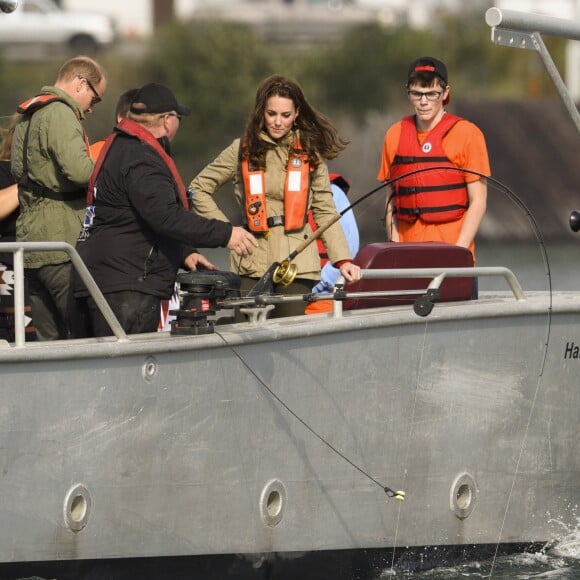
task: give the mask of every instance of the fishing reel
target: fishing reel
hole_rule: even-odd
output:
[[[178,274],[177,281],[180,287],[180,306],[178,310],[171,310],[170,314],[177,316],[171,323],[171,335],[192,335],[209,334],[214,332],[215,319],[208,319],[209,316],[214,316],[222,307],[222,300],[240,297],[241,278],[233,272],[221,271],[202,270],[193,272],[186,272]]]
[[[292,263],[290,260],[286,259],[279,264],[274,271],[272,278],[275,284],[280,284],[285,287],[290,285],[296,277],[298,270],[296,264]]]
[[[571,212],[569,220],[570,226],[573,232],[578,232],[580,229],[580,212],[575,210]]]

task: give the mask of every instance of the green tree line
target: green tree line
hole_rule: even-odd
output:
[[[312,43],[308,46],[290,46],[264,39],[245,26],[227,22],[173,22],[148,40],[140,57],[128,56],[121,45],[97,56],[109,74],[109,86],[105,99],[86,120],[90,140],[102,139],[112,129],[116,97],[125,90],[152,81],[168,84],[183,103],[192,106],[192,116],[184,120],[172,147],[174,157],[186,183],[233,139],[241,135],[253,102],[257,85],[267,74],[280,73],[293,77],[301,83],[311,103],[336,122],[339,128],[347,127],[350,136],[380,122],[382,133],[393,118],[408,110],[404,87],[408,63],[416,57],[428,54],[438,57],[448,65],[453,99],[523,99],[553,96],[553,91],[536,55],[528,51],[495,46],[490,42],[490,30],[481,11],[459,15],[444,14],[427,30],[415,30],[407,27],[385,28],[376,23],[351,28],[342,36],[328,43]],[[0,117],[9,117],[19,102],[36,93],[43,84],[52,84],[63,58],[38,62],[11,62],[0,58]],[[559,39],[546,39],[559,70],[563,70],[566,43]],[[374,155],[364,159],[369,182],[376,174],[381,143],[373,144]],[[360,165],[360,161],[353,155],[352,165]],[[361,170],[357,167],[349,170],[353,174]],[[341,158],[350,154],[348,148]]]

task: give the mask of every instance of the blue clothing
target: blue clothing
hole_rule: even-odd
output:
[[[353,257],[356,255],[359,249],[359,232],[354,214],[351,209],[341,217],[340,222],[347,240],[350,252]],[[322,269],[321,274],[321,280],[312,288],[312,293],[329,293],[333,291],[336,282],[340,274],[340,270],[336,268],[328,261]],[[334,202],[339,213],[345,210],[351,204],[343,190],[333,182],[331,186]]]

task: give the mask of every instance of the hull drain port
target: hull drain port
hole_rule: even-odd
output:
[[[147,382],[151,382],[154,378],[158,371],[158,363],[155,357],[148,356],[142,366],[142,376]]]
[[[77,484],[70,488],[66,495],[64,503],[64,518],[65,524],[72,532],[79,532],[87,525],[91,510],[92,502],[90,494],[87,488],[81,484]]]
[[[267,526],[272,527],[276,526],[282,519],[286,510],[287,498],[286,490],[283,484],[280,480],[275,479],[269,481],[262,490],[259,503],[261,519]]]
[[[467,518],[472,512],[477,502],[477,498],[478,490],[474,478],[468,473],[464,472],[456,477],[451,487],[450,494],[450,507],[456,517],[463,520]]]

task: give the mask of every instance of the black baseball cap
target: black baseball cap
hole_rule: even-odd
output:
[[[448,76],[447,69],[444,63],[437,59],[430,57],[420,57],[411,62],[408,71],[408,78],[409,78],[416,73],[433,73],[446,83],[447,86],[448,82]]]
[[[408,71],[408,79],[407,84],[409,84],[413,76],[419,73],[430,73],[435,75],[441,79],[447,87],[448,83],[448,76],[447,69],[444,63],[436,58],[425,56],[416,59],[410,63]],[[448,104],[450,100],[450,94],[448,94],[443,101],[444,106]]]
[[[191,113],[191,109],[178,103],[174,94],[169,87],[162,84],[154,83],[149,83],[138,89],[132,101],[130,111],[135,114],[146,114],[165,113],[173,111],[180,115],[186,116]]]

